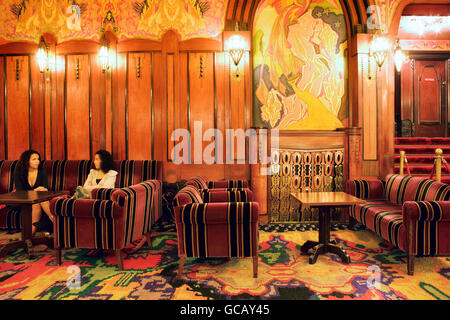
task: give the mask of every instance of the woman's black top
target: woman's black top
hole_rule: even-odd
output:
[[[38,169],[38,172],[36,180],[34,186],[30,186],[30,185],[27,178],[23,182],[23,178],[20,173],[16,169],[14,176],[15,189],[18,191],[28,191],[33,190],[38,187],[44,187],[49,190],[48,183],[48,177],[46,171],[43,169]]]
[[[102,179],[96,179],[96,183],[99,184]]]

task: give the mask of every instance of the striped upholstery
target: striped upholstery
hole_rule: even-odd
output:
[[[191,185],[187,185],[180,190],[174,198],[173,201],[173,207],[176,207],[191,203],[203,203],[202,197],[199,191],[195,186]]]
[[[348,181],[347,185],[350,193],[361,199],[374,200],[380,200],[385,198],[385,182],[380,180],[355,180],[351,181]]]
[[[224,189],[226,190],[218,189],[220,190],[214,189],[204,189],[201,191],[203,202],[207,203],[212,202],[249,202],[253,201],[253,194],[250,189],[246,188],[247,189]]]
[[[186,181],[185,186],[190,185],[194,186],[198,189],[207,189],[207,181],[204,177],[200,176],[196,176],[190,178]]]
[[[413,228],[414,232],[412,241],[414,245],[413,244],[414,253],[419,256],[425,256],[450,255],[450,242],[448,239],[448,234],[450,234],[450,201],[407,201],[404,205],[404,210],[405,220],[413,224]]]
[[[208,181],[208,187],[209,189],[222,188],[248,188],[249,186],[248,181],[242,180],[225,180],[223,181]]]
[[[159,161],[152,160],[115,160],[115,168],[118,173],[116,181],[116,188],[122,188],[137,184],[143,181],[152,181],[153,189],[153,193],[152,222],[155,222],[162,214],[162,205],[161,201],[162,193],[162,167]],[[93,165],[92,160],[47,160],[42,162],[43,167],[46,171],[48,176],[49,189],[55,191],[66,190],[73,194],[76,187],[84,184]],[[6,161],[0,161],[0,193],[11,192],[14,188],[13,180],[15,168],[18,161]],[[11,230],[20,229],[20,219],[16,210],[0,210],[0,229],[5,228]],[[101,200],[109,200],[112,193],[118,189],[93,189],[93,198],[97,198]]]
[[[412,254],[420,256],[427,256],[446,255],[450,254],[450,241],[447,235],[450,234],[450,185],[418,177],[394,175],[387,175],[384,191],[385,200],[373,201],[368,201],[364,204],[357,204],[351,211],[351,216],[382,237],[406,252],[409,250],[408,241],[412,241]],[[373,193],[379,194],[383,182],[369,184],[365,182],[351,181],[348,184],[350,194],[367,199],[373,199]],[[409,224],[413,229],[413,239],[409,239],[406,231]]]
[[[248,181],[242,180],[227,180],[211,181],[207,181],[206,177],[198,176],[189,178],[184,185],[191,185],[196,187],[200,190],[207,189],[228,189],[237,188],[241,189],[250,187]]]
[[[386,200],[398,204],[402,204],[406,201],[423,201],[427,200],[432,201],[450,201],[450,185],[445,184],[430,180],[417,177],[394,175],[388,175],[386,182]]]
[[[178,238],[178,246],[179,256],[194,257],[253,257],[257,255],[258,243],[258,204],[254,202],[238,203],[193,203],[175,208],[175,215]]]
[[[121,188],[126,187],[140,183],[141,181],[152,180],[162,180],[162,167],[160,162],[155,160],[115,160],[115,168],[119,173],[117,178],[115,188]]]
[[[358,205],[350,210],[350,214],[358,221],[363,224],[368,228],[376,233],[396,246],[404,249],[404,242],[402,242],[400,246],[400,240],[405,231],[403,226],[402,211],[402,205],[395,205],[385,201],[368,201],[364,204]]]
[[[111,196],[111,200],[85,199],[71,199],[58,197],[50,201],[50,209],[56,215],[55,232],[55,248],[84,248],[107,249],[122,249],[132,242],[139,239],[145,234],[149,232],[152,224],[158,217],[152,216],[153,195],[154,185],[151,181],[147,181],[125,188],[115,189]]]
[[[12,232],[20,230],[21,226],[20,217],[20,208],[7,206],[2,205],[0,209],[0,229],[6,229]]]

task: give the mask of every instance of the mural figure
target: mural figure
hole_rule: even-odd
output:
[[[345,53],[347,42],[344,16],[338,2],[331,0],[264,0],[257,9],[253,34],[254,52],[255,109],[254,113],[255,125],[281,129],[322,130],[332,130],[343,127],[345,112],[341,111],[345,97]]]

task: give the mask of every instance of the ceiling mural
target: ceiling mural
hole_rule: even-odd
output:
[[[181,36],[182,40],[197,37],[216,37],[223,31],[227,0],[149,0],[137,1],[115,0],[104,1],[64,0],[5,0],[0,2],[0,38],[4,41],[28,40],[37,42],[42,33],[51,32],[55,34],[59,42],[80,38],[98,40],[104,30],[112,30],[120,39],[129,38],[143,38],[160,40],[162,35],[169,29],[175,29]]]
[[[280,129],[323,130],[333,130],[344,126],[343,121],[347,117],[346,68],[347,33],[343,12],[337,0],[263,0],[257,10],[253,30],[254,86],[255,90],[254,103],[254,125]]]

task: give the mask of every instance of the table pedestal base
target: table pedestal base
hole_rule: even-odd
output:
[[[7,255],[9,251],[21,248],[26,248],[29,258],[34,258],[34,253],[33,246],[41,244],[45,244],[51,249],[53,249],[53,238],[48,236],[34,237],[32,235],[32,205],[21,205],[21,214],[22,236],[22,240],[14,241],[6,244],[0,247],[0,259]]]
[[[33,246],[43,244],[47,245],[51,249],[53,249],[53,237],[35,237],[25,240],[19,240],[8,243],[0,247],[0,258],[5,257],[9,251],[18,249],[25,248],[30,259],[34,258],[34,253]]]
[[[341,247],[337,245],[335,240],[330,240],[330,213],[329,207],[319,207],[319,241],[306,241],[301,248],[301,252],[306,253],[311,249],[314,248],[313,252],[309,258],[309,263],[314,264],[320,254],[333,253],[339,256],[343,263],[350,264],[351,260],[347,253]]]

